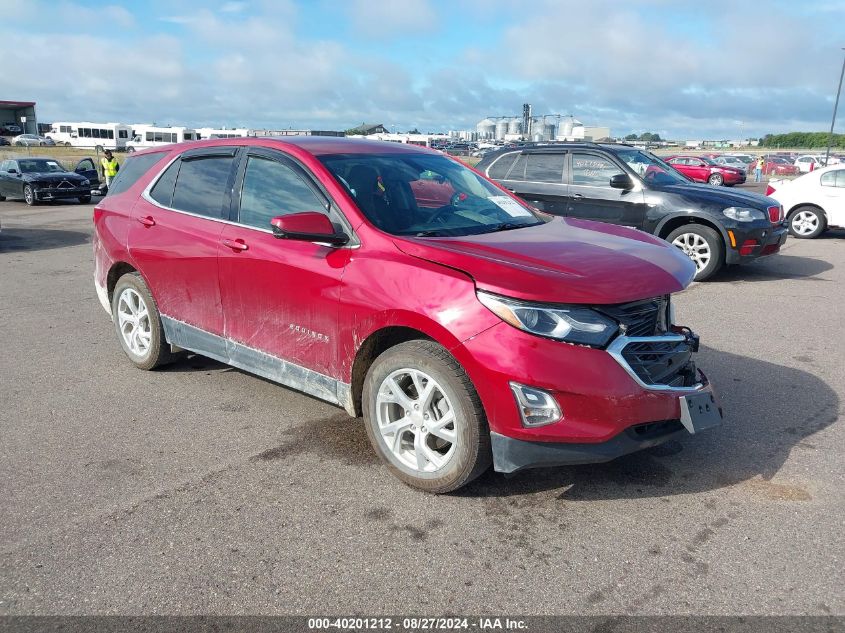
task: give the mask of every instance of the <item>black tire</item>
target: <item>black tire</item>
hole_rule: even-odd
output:
[[[477,393],[468,376],[458,362],[440,344],[427,340],[416,340],[403,343],[387,350],[374,361],[367,374],[363,388],[364,421],[369,439],[377,454],[395,476],[409,486],[436,494],[451,492],[475,479],[488,469],[492,461],[489,430],[484,411]],[[410,468],[401,462],[388,448],[378,428],[376,399],[383,383],[393,372],[407,368],[421,371],[435,380],[450,403],[455,417],[454,428],[456,435],[452,457],[439,469],[429,473]]]
[[[29,206],[36,206],[37,202],[32,185],[26,184],[23,189],[24,201]]]
[[[129,359],[138,369],[150,370],[171,362],[175,356],[166,340],[157,306],[146,284],[140,274],[135,272],[125,274],[117,281],[112,298],[112,316],[118,341]],[[146,352],[142,354],[137,354],[130,349],[125,340],[121,330],[120,318],[118,313],[121,295],[128,289],[132,289],[143,301],[147,311],[150,335],[150,344]]]
[[[92,197],[89,195],[85,196],[81,196],[78,198],[79,202],[83,204],[87,204],[91,202]]]
[[[671,232],[666,238],[668,242],[683,251],[683,247],[672,243],[678,238],[686,234],[692,234],[700,237],[706,242],[710,253],[709,261],[703,267],[699,268],[700,263],[692,256],[690,257],[696,265],[697,270],[694,280],[703,281],[710,279],[723,267],[725,259],[725,247],[724,242],[720,235],[712,228],[699,224],[690,223],[681,226]]]
[[[24,146],[24,143],[20,141],[16,142],[15,141],[15,146],[21,147]]]
[[[814,239],[823,233],[827,228],[827,222],[825,213],[820,208],[808,205],[804,205],[796,208],[789,213],[788,220],[789,234],[798,239]],[[797,226],[797,216],[802,213],[805,218],[809,214],[815,218],[816,227],[809,232],[805,229],[800,232]],[[792,224],[796,221],[796,227]]]
[[[0,195],[0,202],[4,201],[6,200],[5,196]]]
[[[133,153],[136,151],[134,147],[129,147],[126,149],[127,153]]]
[[[708,181],[710,185],[718,186],[722,186],[724,182],[724,179],[722,175],[718,173],[714,173],[709,176]]]

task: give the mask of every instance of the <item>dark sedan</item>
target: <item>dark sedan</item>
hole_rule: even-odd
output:
[[[76,198],[84,204],[91,201],[91,181],[83,175],[68,171],[55,159],[34,157],[6,160],[0,163],[0,201],[10,198],[23,198],[28,205],[34,205],[42,201]]]

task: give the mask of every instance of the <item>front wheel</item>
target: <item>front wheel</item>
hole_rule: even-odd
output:
[[[673,245],[683,251],[692,260],[696,267],[695,281],[703,281],[709,279],[720,270],[724,262],[724,244],[718,233],[710,227],[696,224],[687,224],[676,229],[669,234],[666,239]]]
[[[79,202],[83,204],[87,204],[91,202],[91,198],[92,199],[90,195],[86,196],[81,196],[78,198]]]
[[[30,206],[34,206],[36,204],[36,200],[33,189],[31,185],[28,184],[24,186],[23,192],[25,203]]]
[[[136,272],[124,274],[118,281],[115,287],[112,300],[112,315],[118,339],[124,351],[134,365],[140,369],[149,370],[170,362],[173,356],[169,345],[166,341],[159,313],[154,300],[142,277]]]
[[[826,219],[824,214],[818,207],[802,206],[792,211],[789,215],[789,233],[793,236],[799,239],[812,239],[818,237],[826,228]]]
[[[129,147],[126,149],[127,153],[133,153],[136,151],[134,147]]]
[[[716,173],[710,175],[708,179],[708,183],[715,186],[720,186],[724,183],[723,175]]]
[[[490,437],[483,408],[474,387],[462,367],[445,349],[433,341],[419,340],[400,344],[388,350],[376,359],[366,375],[363,394],[364,416],[368,437],[376,452],[392,473],[406,484],[425,491],[438,494],[456,490],[478,477],[488,468],[492,460]]]

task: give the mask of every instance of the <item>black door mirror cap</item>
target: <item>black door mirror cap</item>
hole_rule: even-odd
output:
[[[624,174],[616,174],[610,178],[610,187],[618,189],[627,190],[633,189],[634,183],[632,179],[628,175]]]

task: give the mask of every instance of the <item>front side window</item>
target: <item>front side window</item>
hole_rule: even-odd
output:
[[[223,209],[224,199],[234,158],[230,156],[212,156],[182,160],[173,195],[172,206],[175,209],[215,218],[220,218],[224,216]]]
[[[572,184],[584,186],[600,186],[609,187],[610,178],[615,175],[623,173],[620,167],[607,159],[598,155],[578,153],[573,153],[572,166]]]
[[[346,190],[366,217],[381,230],[398,235],[435,236],[457,236],[487,233],[536,225],[542,222],[529,208],[462,164],[445,156],[403,151],[398,153],[325,155],[318,158]]]
[[[245,170],[240,203],[239,222],[259,228],[269,229],[272,218],[287,214],[310,211],[325,211],[325,204],[293,169],[283,163],[260,157],[250,156]]]
[[[626,164],[647,183],[658,185],[670,185],[690,182],[688,178],[675,169],[669,164],[661,160],[651,153],[633,149],[616,150],[616,156]]]

